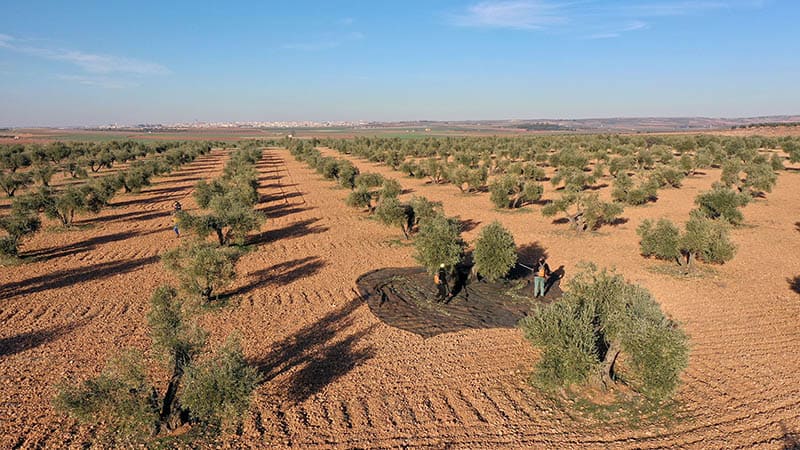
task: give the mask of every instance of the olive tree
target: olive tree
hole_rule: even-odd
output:
[[[490,183],[490,200],[499,208],[516,208],[521,206],[526,203],[538,201],[542,196],[544,189],[542,185],[532,180],[526,180],[523,176],[505,175]]]
[[[597,193],[586,193],[581,191],[567,190],[560,198],[542,208],[542,214],[547,217],[563,213],[574,230],[581,232],[594,230],[605,224],[610,223],[622,213],[623,208],[618,202],[602,202]]]
[[[489,281],[493,282],[506,276],[513,267],[517,261],[517,251],[513,236],[510,232],[501,225],[497,220],[482,229],[475,243],[475,248],[473,254],[476,271]]]
[[[180,246],[163,254],[162,259],[167,268],[176,273],[184,290],[191,295],[199,296],[205,302],[210,301],[213,293],[217,299],[220,290],[227,286],[236,277],[235,264],[240,255],[237,250],[227,247],[219,247],[214,244],[203,242],[198,242],[193,244]]]
[[[562,300],[544,307],[519,323],[527,339],[542,349],[542,356],[536,366],[535,381],[543,387],[553,388],[588,384],[608,389],[621,383],[650,399],[659,400],[669,397],[678,386],[680,374],[688,365],[688,339],[677,323],[665,316],[653,296],[645,288],[626,282],[621,275],[598,270],[591,266],[571,280]]]
[[[149,383],[141,354],[129,350],[110,360],[101,374],[79,384],[63,383],[54,402],[57,408],[75,417],[82,422],[100,426],[108,431],[109,446],[138,446],[167,435],[187,423],[211,432],[219,431],[222,426],[234,426],[241,423],[241,417],[248,407],[251,395],[261,379],[256,369],[247,365],[238,342],[230,339],[215,356],[202,363],[195,362],[203,352],[206,342],[206,333],[188,320],[183,300],[171,286],[162,286],[156,290],[151,300],[151,309],[147,316],[154,350],[164,363],[169,372],[169,379],[163,394]]]
[[[408,239],[414,224],[414,209],[409,205],[403,204],[395,197],[389,197],[381,200],[375,210],[375,217],[381,222],[389,226],[399,227],[402,231],[406,239]]]
[[[637,234],[641,237],[640,246],[642,255],[664,260],[673,260],[687,272],[692,271],[695,259],[699,259],[705,262],[721,264],[730,260],[734,257],[737,248],[730,240],[728,234],[728,225],[722,221],[710,219],[694,212],[686,224],[683,234],[671,221],[662,218],[656,224],[648,219],[642,222],[637,229]]]
[[[442,264],[451,269],[460,262],[465,245],[460,235],[459,223],[442,215],[435,215],[420,222],[419,231],[415,239],[415,250],[414,258],[431,274],[435,273]]]
[[[744,217],[739,208],[748,204],[751,198],[749,195],[732,190],[721,184],[715,183],[711,191],[705,192],[698,195],[695,199],[695,203],[698,207],[699,213],[711,219],[722,219],[734,225],[739,225],[744,221]]]
[[[41,226],[41,222],[36,212],[17,207],[13,207],[10,215],[0,218],[0,228],[6,232],[7,236],[0,237],[0,255],[11,256],[15,256],[18,254],[19,244],[23,237],[30,235],[38,231]]]
[[[22,173],[12,172],[6,173],[0,173],[0,187],[6,194],[9,198],[13,197],[18,189],[24,188],[30,185],[34,182],[32,177],[27,173]]]

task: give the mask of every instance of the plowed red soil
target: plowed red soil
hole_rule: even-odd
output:
[[[481,226],[497,218],[514,233],[517,245],[536,245],[545,250],[553,267],[564,266],[568,280],[581,260],[612,267],[653,292],[667,312],[683,323],[691,338],[691,362],[676,397],[679,405],[668,425],[633,424],[618,418],[602,425],[591,419],[574,417],[557,408],[525,382],[539,354],[515,328],[467,329],[426,338],[383,324],[357,296],[355,281],[361,275],[379,268],[414,266],[411,247],[400,245],[402,234],[344,206],[345,190],[338,189],[281,149],[268,149],[260,163],[262,208],[269,218],[256,237],[257,249],[245,255],[238,265],[237,301],[200,319],[214,349],[231,333],[239,333],[247,357],[261,367],[267,379],[257,390],[241,436],[225,435],[220,444],[231,447],[292,448],[645,448],[668,447],[713,448],[787,448],[794,444],[800,431],[800,295],[790,282],[800,271],[800,172],[782,172],[776,190],[743,209],[747,225],[732,232],[739,249],[736,259],[701,278],[681,279],[652,270],[664,264],[640,257],[635,229],[643,219],[664,216],[684,222],[696,196],[720,176],[714,171],[686,180],[682,189],[662,191],[656,204],[625,210],[627,222],[580,238],[539,213],[540,206],[527,206],[523,212],[501,213],[492,209],[487,194],[461,195],[454,186],[434,186],[403,177],[384,167],[353,159],[360,168],[397,178],[408,192],[444,202],[445,211],[475,226],[464,237],[473,240]],[[160,284],[174,280],[163,269],[158,255],[179,243],[171,231],[170,204],[179,199],[188,211],[196,207],[190,195],[195,181],[219,175],[227,153],[217,150],[156,183],[141,194],[118,196],[113,207],[85,220],[92,228],[40,233],[25,243],[23,251],[40,259],[19,266],[0,268],[0,448],[78,448],[93,441],[96,431],[59,414],[50,406],[59,382],[96,376],[106,360],[128,346],[144,351],[149,367],[159,367],[152,353],[145,319],[152,290]]]

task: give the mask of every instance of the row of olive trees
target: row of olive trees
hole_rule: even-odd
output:
[[[48,144],[8,145],[0,145],[0,188],[11,198],[21,189],[27,188],[37,183],[43,187],[49,187],[52,178],[57,172],[62,172],[74,178],[87,178],[89,169],[93,172],[111,168],[115,165],[154,155],[162,155],[165,163],[172,165],[180,162],[184,152],[179,148],[188,144],[180,142],[169,142],[144,144],[132,141],[112,141],[107,143],[57,142]]]
[[[209,183],[199,183],[195,195],[199,204],[210,209],[209,215],[195,217],[183,212],[181,221],[195,225],[197,239],[183,242],[180,246],[163,254],[162,263],[179,279],[179,290],[167,285],[159,287],[152,296],[148,322],[151,332],[153,353],[159,356],[169,374],[163,390],[151,383],[141,354],[132,350],[110,360],[101,374],[78,385],[63,383],[55,402],[57,407],[85,423],[100,425],[105,429],[111,446],[153,444],[164,445],[163,439],[179,427],[190,425],[194,431],[187,436],[193,438],[239,427],[253,392],[262,379],[260,373],[246,362],[238,339],[231,338],[212,356],[206,349],[207,333],[191,321],[236,278],[236,263],[241,255],[241,250],[225,245],[242,239],[247,230],[241,227],[241,220],[226,225],[219,243],[205,242],[209,226],[196,223],[221,223],[237,214],[227,209],[250,209],[257,200],[257,180],[254,167],[262,152],[253,146],[234,151],[226,165],[222,177]]]
[[[225,166],[222,176],[210,182],[200,181],[195,188],[194,196],[199,206],[206,211],[200,214],[194,214],[184,211],[178,212],[179,226],[187,228],[203,239],[210,235],[215,235],[220,245],[244,245],[247,234],[260,227],[264,219],[262,214],[254,209],[259,200],[258,191],[258,173],[255,166],[262,156],[262,150],[254,145],[234,150]]]
[[[188,423],[196,431],[192,437],[238,427],[249,405],[252,393],[263,378],[256,369],[247,364],[237,339],[231,338],[212,356],[206,349],[207,333],[190,320],[200,312],[214,290],[227,286],[235,277],[235,263],[240,254],[236,250],[200,241],[186,244],[164,254],[163,261],[167,268],[175,272],[181,282],[180,292],[169,285],[160,286],[153,294],[147,319],[151,332],[152,350],[160,359],[170,374],[162,390],[150,382],[142,353],[128,349],[110,360],[100,375],[78,384],[63,383],[55,400],[57,408],[88,424],[98,425],[106,429],[109,446],[136,445],[155,442]]]
[[[0,255],[16,257],[23,238],[32,235],[41,228],[41,215],[56,221],[63,227],[71,227],[77,214],[96,214],[109,204],[118,191],[137,192],[149,185],[152,177],[165,174],[211,150],[210,143],[193,143],[184,146],[172,148],[150,160],[135,162],[126,170],[100,177],[78,184],[70,184],[60,189],[42,186],[38,190],[14,197],[9,215],[0,218],[0,227],[7,235],[0,237]]]

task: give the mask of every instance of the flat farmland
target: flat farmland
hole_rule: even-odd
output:
[[[514,212],[496,211],[486,193],[461,194],[457,188],[406,177],[388,167],[326,149],[322,153],[348,159],[363,172],[376,172],[401,182],[404,200],[418,194],[442,203],[446,214],[471,225],[463,232],[467,242],[495,218],[513,233],[518,246],[536,245],[546,250],[552,266],[564,266],[567,280],[584,260],[612,268],[651,291],[667,313],[682,323],[690,337],[691,355],[669,421],[636,424],[619,417],[604,422],[559,408],[527,382],[540,353],[515,328],[471,329],[426,338],[388,326],[376,318],[356,290],[356,278],[375,269],[416,265],[399,229],[385,227],[359,210],[343,206],[349,190],[338,188],[280,147],[268,147],[257,165],[260,201],[257,207],[268,219],[251,238],[253,249],[239,260],[230,303],[199,318],[200,325],[210,332],[210,347],[220,347],[228,335],[239,334],[246,358],[265,374],[240,431],[220,436],[220,446],[239,448],[684,448],[792,448],[800,431],[800,294],[795,277],[800,276],[800,171],[781,171],[774,191],[744,207],[745,224],[730,233],[739,250],[734,259],[699,278],[678,278],[659,270],[665,263],[641,258],[636,229],[643,219],[664,217],[685,222],[696,196],[720,178],[717,168],[686,178],[681,188],[660,190],[657,202],[625,209],[620,223],[580,237],[541,213],[537,203]],[[198,209],[191,194],[197,181],[220,175],[230,151],[218,149],[155,181],[140,193],[120,195],[97,216],[81,217],[72,230],[40,232],[25,242],[23,253],[33,257],[25,264],[0,268],[0,381],[3,393],[0,408],[0,448],[81,448],[96,441],[98,431],[57,413],[51,404],[60,382],[95,377],[107,359],[127,346],[142,350],[147,366],[160,366],[151,351],[146,317],[151,293],[159,285],[176,282],[158,257],[181,242],[172,234],[171,204],[178,199],[189,212]],[[548,185],[543,200],[555,198]]]

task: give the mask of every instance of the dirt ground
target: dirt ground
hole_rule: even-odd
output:
[[[682,189],[661,191],[658,203],[625,210],[626,222],[580,238],[541,214],[537,205],[510,214],[494,211],[486,194],[463,195],[452,185],[433,186],[371,163],[352,159],[360,168],[397,178],[409,193],[444,202],[445,212],[471,224],[464,238],[474,240],[480,227],[497,218],[514,233],[517,245],[543,248],[553,268],[563,265],[568,280],[581,260],[615,268],[629,279],[646,287],[658,298],[666,312],[683,323],[691,338],[690,366],[683,375],[673,419],[665,424],[633,424],[618,418],[605,423],[564,413],[525,381],[539,355],[516,328],[468,329],[427,338],[383,324],[357,295],[357,277],[378,268],[414,266],[411,247],[404,244],[400,230],[386,227],[343,205],[348,191],[335,187],[281,149],[269,149],[259,164],[262,201],[259,206],[269,218],[255,238],[258,247],[238,263],[237,302],[203,317],[200,324],[210,332],[210,346],[215,349],[233,332],[241,337],[246,356],[261,368],[267,379],[257,391],[240,436],[226,436],[220,444],[237,448],[661,448],[789,448],[800,439],[800,328],[800,288],[791,282],[800,272],[800,171],[783,172],[774,191],[744,208],[746,224],[731,234],[739,249],[736,259],[702,278],[679,279],[656,270],[665,264],[640,257],[635,229],[645,217],[686,221],[694,197],[719,177],[715,170],[686,180]],[[159,366],[151,352],[146,319],[150,294],[159,285],[173,280],[159,262],[159,254],[179,243],[171,231],[170,204],[179,199],[187,210],[193,209],[192,185],[221,173],[227,152],[215,150],[139,193],[119,196],[112,207],[81,222],[92,225],[68,231],[39,233],[24,244],[23,251],[39,261],[0,269],[0,448],[81,448],[97,432],[55,412],[51,404],[59,382],[96,376],[107,359],[128,346],[144,351],[149,367]]]

